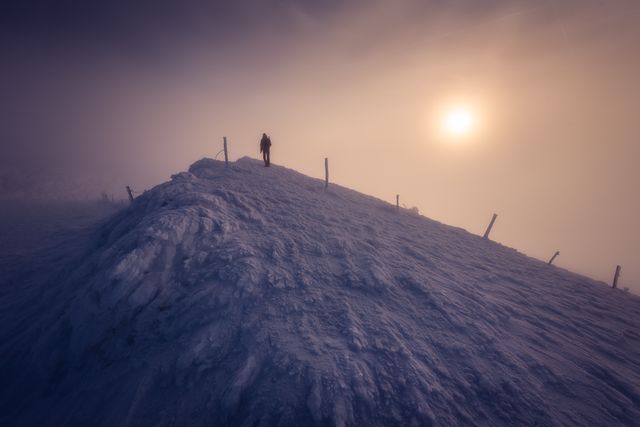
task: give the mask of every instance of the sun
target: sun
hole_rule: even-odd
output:
[[[444,119],[444,127],[449,134],[456,136],[462,136],[467,135],[472,132],[475,122],[474,117],[471,111],[465,108],[456,108],[458,109],[453,109],[446,113]]]

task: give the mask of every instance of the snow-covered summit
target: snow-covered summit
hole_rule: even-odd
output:
[[[0,425],[368,425],[639,425],[640,419],[640,299],[533,259],[470,233],[400,210],[383,201],[334,185],[325,190],[323,182],[276,165],[266,169],[256,160],[244,158],[232,164],[204,159],[137,198],[134,203],[98,226],[81,258],[60,258],[61,269],[52,265],[48,281],[3,291],[0,333]]]

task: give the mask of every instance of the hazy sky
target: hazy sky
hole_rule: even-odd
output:
[[[53,1],[15,0],[0,3],[0,130],[0,178],[15,185],[63,186],[76,194],[96,194],[103,190],[123,195],[124,184],[142,190],[161,182],[199,158],[217,154],[224,134],[229,138],[232,159],[258,155],[258,139],[263,130],[273,137],[272,161],[320,178],[325,156],[330,158],[333,181],[393,202],[397,192],[407,207],[416,206],[428,217],[481,234],[494,211],[499,214],[492,238],[545,261],[558,249],[557,265],[609,282],[618,263],[623,266],[621,284],[640,293],[640,191],[640,82],[640,4],[637,0],[511,1],[453,0],[257,1]],[[462,139],[443,132],[443,117],[452,106],[463,106],[473,113],[476,127]]]

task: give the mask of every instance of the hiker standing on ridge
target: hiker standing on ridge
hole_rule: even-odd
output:
[[[265,134],[267,133],[263,133],[260,143],[260,151],[263,155],[263,159],[265,163],[265,167],[269,167],[270,165],[270,152],[271,142],[270,137]]]

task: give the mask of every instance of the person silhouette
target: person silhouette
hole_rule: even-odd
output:
[[[265,164],[265,168],[270,166],[270,148],[272,144],[269,136],[266,135],[266,133],[263,133],[262,136],[260,143],[260,151],[263,155],[263,159]]]

